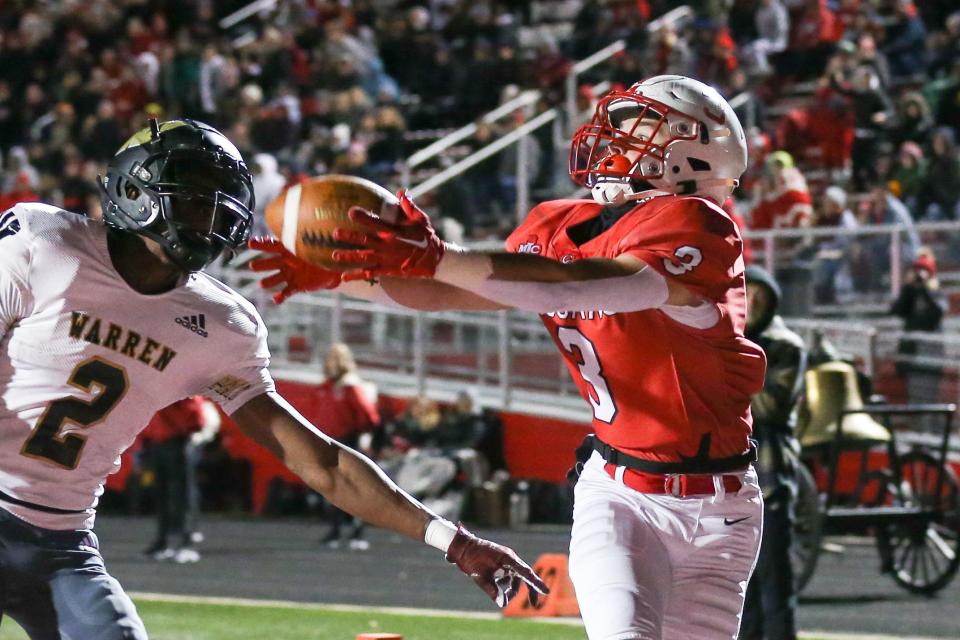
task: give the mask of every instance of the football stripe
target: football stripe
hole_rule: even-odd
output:
[[[301,199],[302,185],[298,184],[289,188],[284,199],[284,205],[281,243],[292,253],[296,254],[296,241],[298,229],[300,203]]]

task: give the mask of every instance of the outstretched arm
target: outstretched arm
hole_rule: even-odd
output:
[[[537,592],[546,593],[548,589],[531,568],[510,549],[476,537],[464,529],[438,517],[392,482],[377,466],[361,454],[331,439],[311,424],[276,393],[265,393],[245,403],[232,416],[243,432],[276,456],[312,488],[338,507],[372,524],[395,531],[415,540],[421,540],[443,551],[448,559],[464,572],[500,606],[504,606],[518,591],[522,581],[530,587],[531,598],[535,601]]]
[[[320,290],[336,290],[350,297],[426,311],[439,310],[497,310],[505,307],[472,293],[446,283],[428,279],[413,279],[384,276],[378,279],[344,281],[342,272],[325,269],[299,259],[287,250],[278,240],[271,238],[255,238],[250,241],[250,248],[263,252],[264,256],[251,262],[250,267],[254,272],[271,273],[260,281],[263,288],[279,288],[272,298],[279,304],[296,293]]]
[[[364,265],[366,275],[432,278],[505,306],[543,313],[558,310],[587,310],[602,309],[613,312],[637,311],[665,306],[698,306],[704,301],[679,283],[666,279],[640,259],[631,255],[622,255],[612,259],[594,258],[565,263],[531,254],[499,252],[476,252],[439,240],[426,214],[402,192],[398,201],[406,217],[397,223],[388,223],[370,212],[356,208],[350,211],[351,221],[363,231],[338,229],[337,238],[364,248],[334,252],[334,258],[347,263]]]
[[[625,254],[614,259],[588,259],[565,263],[530,254],[472,252],[449,246],[437,266],[435,278],[503,304],[540,313],[558,310],[585,310],[602,309],[612,312],[626,312],[668,306],[691,306],[700,304],[703,300],[674,281],[666,279],[638,258]]]

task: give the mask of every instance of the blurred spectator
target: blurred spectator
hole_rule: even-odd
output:
[[[470,194],[468,201],[460,203],[457,210],[448,211],[449,215],[464,225],[465,233],[469,236],[478,224],[487,224],[489,216],[511,211],[511,203],[501,178],[501,156],[512,153],[516,155],[515,150],[511,150],[488,157],[470,169],[465,178]],[[476,123],[476,130],[472,137],[464,143],[471,154],[494,142],[500,133],[499,129],[487,122],[481,121]]]
[[[0,189],[4,194],[18,188],[37,189],[40,185],[40,174],[30,161],[25,147],[16,146],[11,148],[7,156],[7,160]]]
[[[788,74],[803,79],[819,75],[822,71],[839,35],[833,12],[828,5],[827,0],[798,0],[791,3],[790,20],[791,34],[787,54],[781,56],[783,70]]]
[[[907,269],[899,295],[890,308],[890,314],[903,319],[903,331],[937,333],[942,332],[942,320],[949,308],[949,302],[937,279],[937,263],[933,253],[928,247],[922,247],[915,262]],[[939,387],[942,376],[941,366],[928,361],[924,363],[923,358],[943,358],[941,342],[906,337],[901,340],[898,351],[901,357],[898,363],[898,372],[907,378],[909,403],[939,403]]]
[[[370,433],[380,427],[380,416],[376,404],[377,391],[373,385],[362,380],[357,373],[357,367],[351,350],[346,344],[336,343],[331,346],[325,357],[323,368],[326,379],[316,390],[313,400],[316,407],[315,414],[323,416],[323,429],[326,434],[347,445],[370,455],[371,451]],[[364,524],[359,519],[353,518],[331,504],[330,529],[321,539],[321,543],[333,549],[339,546],[344,521],[350,519],[352,524],[348,545],[351,550],[367,550],[370,544],[364,537]]]
[[[934,122],[928,103],[921,93],[915,92],[907,92],[902,95],[897,103],[896,115],[888,134],[891,142],[898,147],[905,142],[912,142],[922,146],[926,146],[934,127]]]
[[[920,246],[919,237],[910,212],[902,201],[889,192],[887,185],[879,184],[872,187],[868,197],[861,201],[857,217],[859,225],[896,225],[900,227],[900,264],[911,264],[916,257]],[[876,291],[885,287],[889,281],[889,267],[892,263],[892,234],[879,234],[858,238],[858,262],[852,266],[855,288],[859,291]]]
[[[80,135],[80,141],[81,147],[87,156],[102,162],[108,160],[125,141],[125,131],[116,114],[116,107],[110,99],[103,99],[97,106],[96,114],[88,116],[82,123]]]
[[[945,30],[932,33],[928,41],[931,45],[931,59],[928,69],[928,74],[934,78],[943,75],[948,74],[953,66],[960,61],[960,10],[949,15],[945,22]]]
[[[750,72],[756,75],[769,75],[772,71],[768,58],[769,55],[784,51],[788,43],[790,31],[789,15],[781,0],[760,0],[760,5],[755,14],[755,25],[758,38],[744,45],[742,55]]]
[[[693,76],[711,85],[722,85],[738,65],[736,53],[736,46],[726,25],[716,22],[703,20],[700,24],[694,24],[694,58],[691,71]]]
[[[791,154],[781,150],[771,153],[767,158],[763,177],[757,186],[758,202],[751,212],[750,227],[754,229],[792,228],[809,226],[813,213],[812,202],[804,175],[796,168]]]
[[[953,65],[949,76],[941,80],[930,84],[936,85],[937,103],[937,122],[942,125],[952,127],[956,135],[960,133],[960,60],[956,60]]]
[[[389,447],[396,453],[402,454],[414,448],[439,446],[435,436],[442,418],[439,403],[425,396],[418,396],[410,401],[402,415],[389,429]]]
[[[855,190],[861,191],[874,182],[878,176],[873,162],[878,143],[883,139],[885,129],[892,117],[892,105],[875,72],[870,66],[862,65],[854,70],[849,80],[836,73],[831,79],[832,87],[839,92],[851,98],[854,117],[854,137],[851,155],[853,185]]]
[[[878,50],[875,38],[871,33],[862,33],[857,40],[855,52],[855,62],[856,66],[868,66],[875,72],[881,88],[885,91],[890,91],[892,79],[888,61],[884,53]]]
[[[838,294],[849,293],[852,287],[848,266],[855,243],[853,235],[839,234],[831,237],[817,239],[815,245],[814,295],[816,304],[834,304],[838,302]],[[815,226],[848,231],[858,228],[856,217],[847,206],[847,193],[840,186],[832,185],[826,189],[822,197],[818,199],[814,217]]]
[[[933,220],[954,220],[960,218],[960,156],[956,142],[954,130],[948,127],[939,127],[934,132],[931,138],[929,158],[921,188],[917,200],[917,210],[921,217]]]
[[[668,22],[663,24],[649,44],[650,48],[647,57],[651,62],[647,69],[648,75],[675,74],[688,74],[692,61],[692,53],[686,40],[680,37],[675,26]]]
[[[476,393],[469,390],[462,390],[457,395],[454,403],[441,411],[442,416],[433,439],[434,444],[441,449],[451,452],[461,449],[472,449],[483,435],[485,427]]]
[[[889,186],[892,193],[903,201],[912,210],[917,210],[917,204],[920,193],[924,186],[927,168],[922,148],[916,142],[908,141],[902,144],[897,155],[896,162],[889,177]]]
[[[179,563],[197,562],[200,558],[199,553],[195,550],[188,525],[192,492],[197,490],[190,485],[195,482],[188,463],[187,450],[191,436],[203,429],[207,417],[202,396],[197,396],[176,402],[155,415],[142,434],[144,446],[142,457],[147,468],[152,469],[155,480],[156,507],[158,519],[156,537],[144,552],[159,561],[170,560]]]
[[[256,201],[254,228],[253,234],[264,235],[269,233],[266,224],[264,214],[267,205],[277,197],[286,185],[286,180],[278,169],[278,163],[275,157],[267,153],[258,153],[253,156],[250,168],[252,175],[252,180]]]
[[[0,212],[4,212],[18,202],[39,202],[40,198],[31,188],[29,184],[29,179],[26,173],[21,171],[15,175],[14,182],[10,189],[0,193]]]
[[[885,39],[881,49],[888,58],[892,75],[897,78],[920,74],[925,70],[927,63],[926,36],[926,30],[918,14],[916,6],[913,0],[894,0],[895,18],[886,28]]]

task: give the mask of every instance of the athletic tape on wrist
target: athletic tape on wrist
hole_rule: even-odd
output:
[[[450,521],[440,518],[436,518],[429,523],[426,529],[424,537],[425,543],[440,550],[446,554],[457,532],[457,527]]]

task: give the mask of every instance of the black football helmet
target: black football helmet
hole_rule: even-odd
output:
[[[249,238],[255,201],[251,176],[237,148],[222,134],[211,126],[189,119],[161,122],[151,119],[148,127],[134,134],[108,163],[106,175],[99,179],[104,221],[115,228],[144,236],[158,242],[172,261],[186,272],[199,271],[211,263],[224,250],[233,251],[241,249]]]

